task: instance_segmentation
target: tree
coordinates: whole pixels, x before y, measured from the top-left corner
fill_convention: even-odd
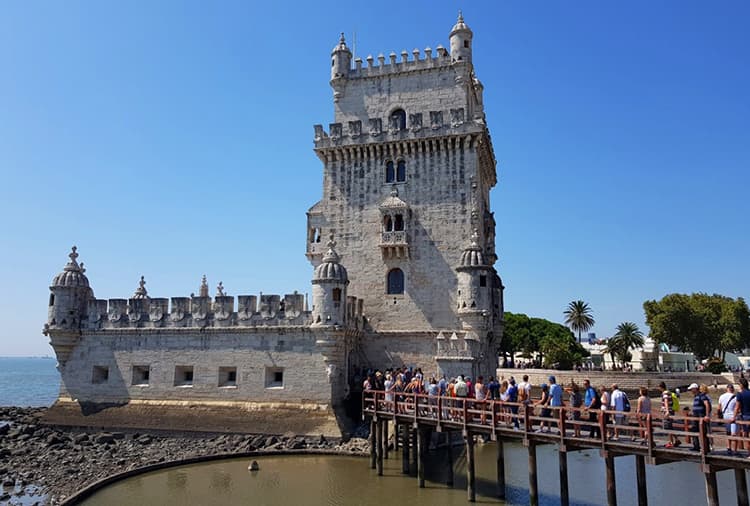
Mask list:
[[[690,295],[682,294],[670,294],[657,301],[653,300],[644,302],[646,321],[651,330],[651,337],[658,341],[694,353],[698,359],[709,358],[716,353],[724,360],[726,352],[737,352],[750,346],[750,310],[742,297],[735,299],[717,294],[694,293]]]
[[[642,332],[634,322],[623,322],[617,326],[615,337],[619,342],[619,347],[623,353],[627,353],[631,349],[641,347],[644,345],[644,337]]]
[[[567,308],[564,312],[565,318],[565,324],[570,327],[573,331],[578,333],[578,342],[581,343],[581,333],[587,331],[592,328],[595,322],[591,309],[587,303],[581,300],[580,300],[570,302]]]
[[[505,312],[504,317],[505,325],[501,347],[501,351],[511,353],[520,351],[529,355],[536,352],[547,367],[556,364],[559,369],[570,369],[575,365],[581,363],[588,353],[581,345],[576,342],[575,337],[568,328],[563,325],[540,318],[530,318],[524,314],[516,314]]]

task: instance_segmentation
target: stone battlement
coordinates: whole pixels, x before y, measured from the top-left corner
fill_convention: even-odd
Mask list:
[[[235,308],[235,297],[226,295],[213,298],[204,296],[161,298],[99,299],[89,299],[87,317],[82,323],[82,328],[90,330],[109,329],[163,327],[201,327],[308,325],[312,323],[312,312],[308,310],[304,295],[296,292],[282,296],[273,294],[249,295],[237,295],[237,304]],[[362,306],[355,297],[348,297],[347,304],[348,323],[358,327],[362,319]]]
[[[424,48],[424,57],[420,58],[420,51],[417,47],[411,51],[412,59],[409,59],[409,52],[403,49],[400,54],[401,60],[397,62],[398,55],[393,51],[389,54],[388,63],[386,63],[386,58],[382,53],[377,56],[377,65],[372,55],[366,57],[364,67],[362,58],[358,57],[354,59],[355,67],[343,78],[354,79],[360,78],[379,77],[399,73],[433,69],[443,67],[449,67],[452,63],[448,50],[439,44],[434,55],[430,47]]]
[[[439,136],[478,134],[486,131],[484,121],[480,119],[467,119],[465,109],[461,107],[453,109],[409,113],[406,125],[401,126],[391,118],[369,117],[363,124],[362,120],[349,121],[345,124],[341,123],[330,123],[328,133],[321,124],[314,125],[314,143],[316,149],[322,149],[369,143],[418,139]]]

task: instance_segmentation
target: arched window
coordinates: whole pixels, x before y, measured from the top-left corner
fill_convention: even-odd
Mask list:
[[[394,129],[399,130],[406,130],[406,112],[402,109],[396,109],[391,115],[391,123]]]
[[[396,214],[395,217],[393,230],[396,231],[403,231],[404,229],[404,224],[403,215],[401,214]]]
[[[389,232],[393,231],[393,223],[391,217],[387,214],[384,218],[383,226],[384,228],[384,232]]]
[[[404,160],[399,160],[397,164],[396,179],[397,182],[405,182],[405,175],[406,165]]]
[[[385,177],[386,183],[393,183],[395,180],[395,175],[394,164],[391,160],[386,163]]]
[[[402,270],[398,268],[395,268],[388,272],[387,279],[387,294],[404,294],[404,274]]]

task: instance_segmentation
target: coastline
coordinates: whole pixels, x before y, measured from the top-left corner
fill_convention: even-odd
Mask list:
[[[367,440],[356,436],[345,442],[319,437],[300,437],[290,433],[282,435],[195,433],[182,433],[170,431],[104,431],[87,428],[62,427],[43,425],[40,420],[48,408],[0,407],[0,486],[0,502],[46,505],[61,505],[80,492],[99,483],[99,487],[131,474],[174,465],[175,461],[195,462],[204,459],[238,457],[273,453],[277,454],[319,452],[353,455],[367,454],[369,448]]]

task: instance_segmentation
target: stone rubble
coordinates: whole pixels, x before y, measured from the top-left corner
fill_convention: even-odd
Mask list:
[[[0,504],[33,505],[57,505],[79,490],[110,475],[153,464],[202,456],[260,451],[309,451],[321,450],[336,451],[346,454],[367,454],[369,447],[367,439],[359,437],[361,430],[353,438],[345,442],[331,441],[322,436],[302,437],[289,432],[283,435],[204,434],[172,433],[161,431],[157,433],[100,431],[43,426],[38,422],[47,408],[0,407]]]

